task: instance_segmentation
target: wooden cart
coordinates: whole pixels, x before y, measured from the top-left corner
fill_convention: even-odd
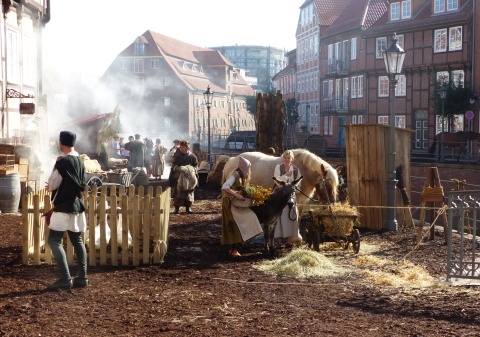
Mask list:
[[[306,236],[305,240],[309,247],[318,252],[319,250],[320,243],[327,242],[337,242],[343,244],[344,249],[348,249],[351,242],[353,250],[357,255],[360,248],[360,235],[359,230],[353,227],[357,225],[358,215],[338,215],[330,214],[326,215],[317,213],[310,210],[306,225]],[[342,225],[342,223],[349,223],[349,226]]]

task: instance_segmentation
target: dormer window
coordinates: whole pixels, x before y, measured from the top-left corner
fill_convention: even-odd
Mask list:
[[[139,36],[135,41],[134,45],[135,47],[135,56],[144,56],[145,54],[145,47],[147,43],[146,39],[142,36]]]
[[[458,10],[458,0],[434,0],[434,13],[441,13],[447,11],[451,11]]]
[[[405,0],[407,1],[395,2],[391,3],[390,6],[390,20],[392,21],[411,18],[411,0]]]

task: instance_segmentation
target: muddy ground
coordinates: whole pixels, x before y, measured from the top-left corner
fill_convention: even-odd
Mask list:
[[[219,192],[206,185],[197,191],[197,200],[193,208],[194,214],[171,215],[168,252],[162,265],[135,267],[93,267],[89,269],[90,286],[86,288],[48,292],[44,288],[58,277],[55,265],[25,266],[20,264],[21,244],[20,214],[0,214],[0,336],[171,336],[444,336],[479,336],[480,316],[479,293],[476,287],[452,287],[443,285],[446,273],[446,247],[441,233],[437,232],[434,240],[428,240],[415,249],[416,230],[404,227],[395,232],[377,232],[361,231],[361,251],[357,256],[350,250],[337,249],[331,244],[322,245],[322,255],[344,270],[341,274],[303,278],[280,276],[263,272],[254,267],[271,260],[262,253],[262,243],[258,240],[242,247],[242,258],[231,259],[220,244],[221,225]],[[377,272],[383,272],[399,278],[398,269],[405,259],[427,271],[432,280],[424,287],[413,277],[397,287],[381,282]],[[391,263],[386,267],[370,263],[359,264],[362,258],[375,258]],[[290,251],[281,250],[280,255],[285,257]]]

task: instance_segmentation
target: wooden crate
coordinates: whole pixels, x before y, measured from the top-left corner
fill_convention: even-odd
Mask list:
[[[14,145],[8,144],[0,144],[0,154],[3,154],[14,155],[15,148]]]
[[[1,154],[0,155],[0,165],[4,165],[11,166],[15,165],[15,155]]]
[[[356,124],[347,126],[346,131],[347,140],[346,144],[348,187],[348,197],[351,205],[359,207],[361,215],[361,227],[372,229],[383,229],[387,215],[387,197],[388,193],[387,188],[390,135],[390,126],[375,124]],[[410,139],[412,131],[407,129],[395,128],[395,168],[402,163],[403,169],[405,186],[408,194],[410,194]],[[396,189],[396,214],[397,219],[403,218],[403,204],[400,191]]]

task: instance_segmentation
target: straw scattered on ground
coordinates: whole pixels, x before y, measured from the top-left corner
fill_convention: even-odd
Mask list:
[[[287,256],[271,261],[266,261],[255,267],[260,270],[281,276],[300,278],[316,276],[329,276],[342,275],[345,271],[343,268],[338,266],[325,256],[314,251],[302,248],[292,250]]]

